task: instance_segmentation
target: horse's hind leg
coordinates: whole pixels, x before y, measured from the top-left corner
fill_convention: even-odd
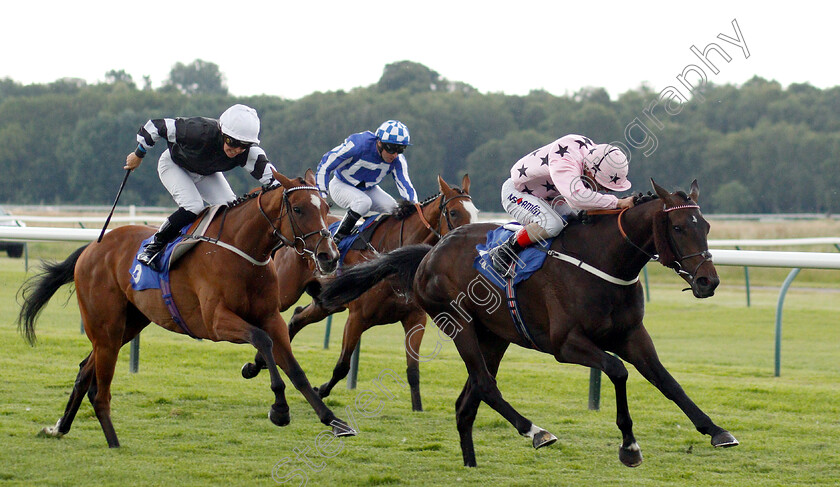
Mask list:
[[[351,310],[346,321],[343,334],[341,351],[333,371],[332,376],[329,381],[320,386],[317,390],[320,397],[323,398],[329,396],[333,387],[340,381],[347,377],[350,369],[350,364],[353,352],[359,342],[363,329],[363,325],[358,313],[351,308]]]
[[[626,386],[628,372],[620,360],[598,348],[590,339],[579,333],[572,331],[566,338],[556,356],[558,360],[571,363],[576,363],[603,371],[613,383],[616,397],[616,423],[622,434],[622,444],[619,449],[619,460],[628,467],[635,467],[641,464],[643,459],[640,449],[633,433],[633,423],[630,415],[627,401]]]
[[[659,389],[665,397],[675,402],[691,421],[700,433],[711,436],[711,444],[716,447],[730,447],[739,445],[738,440],[730,433],[717,425],[690,399],[676,380],[672,377],[659,360],[651,339],[645,328],[640,326],[628,339],[619,354],[634,366],[648,381]]]
[[[427,318],[424,310],[418,308],[417,312],[410,313],[409,316],[401,320],[406,335],[405,342],[407,369],[406,372],[411,394],[412,411],[423,411],[420,392],[419,357],[420,347],[424,333]]]
[[[319,305],[316,300],[306,306],[296,308],[294,314],[290,319],[288,325],[290,340],[293,340],[296,335],[304,328],[310,324],[318,322],[326,318],[330,315],[342,309],[330,310],[326,310]]]
[[[468,378],[464,387],[456,402],[456,422],[460,440],[464,465],[470,467],[476,467],[476,462],[472,432],[473,426],[481,400],[472,384],[472,380]],[[490,374],[495,378],[501,360],[509,344],[496,336],[488,333],[488,337],[480,342],[481,349]]]
[[[76,379],[63,415],[58,421],[55,426],[43,428],[39,435],[40,436],[54,437],[59,438],[66,434],[70,431],[72,424],[86,392],[90,389],[93,381],[93,361],[91,360],[92,352],[79,365],[80,369],[77,375]]]
[[[71,392],[65,411],[54,427],[46,427],[39,434],[43,436],[60,437],[68,433],[84,397],[86,393],[93,405],[97,391],[96,379],[94,369],[93,353],[91,352],[80,364],[80,369]],[[126,333],[123,339],[123,344],[130,341],[148,324],[148,320],[137,312],[138,318],[127,324]]]
[[[455,345],[465,364],[471,381],[469,394],[476,394],[478,398],[486,403],[514,426],[520,435],[531,438],[533,446],[537,449],[555,442],[557,437],[537,426],[514,409],[502,396],[484,358],[476,332],[475,327],[482,326],[478,324],[467,324],[454,337]],[[488,335],[482,337],[481,341],[491,339],[489,332],[483,331]]]

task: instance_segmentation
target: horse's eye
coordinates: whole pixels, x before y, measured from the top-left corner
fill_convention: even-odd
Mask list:
[[[680,233],[684,230],[683,229],[682,227],[678,225],[674,225],[673,228],[675,232]]]
[[[302,214],[302,211],[300,207],[293,207],[293,209],[294,213],[298,215]]]
[[[450,217],[454,217],[458,215],[457,214],[456,210],[450,210],[449,213]]]

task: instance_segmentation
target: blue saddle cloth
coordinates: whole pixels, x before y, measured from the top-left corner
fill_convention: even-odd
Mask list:
[[[501,289],[505,290],[506,282],[493,268],[488,254],[484,252],[505,242],[514,232],[503,227],[499,227],[488,232],[486,243],[476,245],[479,254],[474,261],[474,268]],[[544,245],[536,243],[528,247],[518,254],[513,281],[514,286],[529,278],[535,272],[541,268],[547,256],[546,251],[550,248],[553,238],[547,240]]]
[[[337,246],[340,254],[339,261],[339,265],[343,265],[344,259],[347,253],[352,247],[364,230],[377,220],[378,215],[373,215],[368,217],[351,234],[341,240]],[[340,221],[332,223],[329,227],[329,231],[332,236],[334,236],[341,222]]]
[[[177,244],[183,240],[184,234],[191,225],[186,225],[181,231],[181,235],[168,244],[162,255],[158,259],[162,271],[158,272],[138,262],[136,256],[140,254],[147,243],[151,242],[154,236],[149,237],[142,242],[134,259],[131,266],[130,271],[132,278],[131,282],[133,290],[157,289],[161,288],[161,279],[169,282],[169,263],[173,250]]]

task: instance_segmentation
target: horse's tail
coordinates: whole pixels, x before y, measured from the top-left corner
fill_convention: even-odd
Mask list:
[[[34,326],[36,320],[44,307],[61,286],[73,281],[75,266],[81,254],[87,248],[87,244],[75,251],[64,261],[60,263],[52,262],[43,262],[41,271],[25,281],[18,292],[18,298],[22,298],[21,308],[17,322],[19,330],[30,344],[34,345],[36,340]]]
[[[376,284],[389,276],[397,274],[400,280],[399,287],[405,290],[411,290],[415,274],[423,258],[428,254],[432,247],[425,244],[416,244],[399,248],[391,252],[383,254],[372,260],[352,267],[334,279],[324,284],[318,298],[322,305],[328,309],[341,306],[357,298]]]

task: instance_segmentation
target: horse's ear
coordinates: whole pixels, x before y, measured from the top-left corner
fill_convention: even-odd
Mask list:
[[[316,178],[315,174],[310,167],[309,167],[305,173],[304,179],[309,185],[314,186],[316,185]]]
[[[699,203],[699,185],[696,179],[694,179],[691,184],[690,188],[690,192],[689,196],[695,203]]]
[[[272,172],[274,179],[278,181],[283,187],[287,189],[293,186],[293,185],[292,181],[288,179],[288,178],[276,171],[277,170],[272,169]]]
[[[462,189],[465,193],[469,194],[470,183],[470,179],[468,174],[465,174],[462,180],[462,184],[461,185]]]
[[[438,180],[440,192],[445,194],[452,191],[450,187],[443,179],[439,174],[438,176]]]
[[[663,202],[666,201],[667,197],[670,196],[670,192],[660,186],[651,178],[650,180],[653,188],[659,197]]]

